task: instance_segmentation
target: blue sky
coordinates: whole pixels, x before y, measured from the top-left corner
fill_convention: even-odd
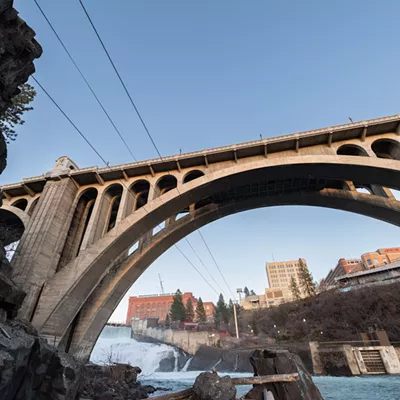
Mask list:
[[[85,4],[111,53],[162,154],[166,155],[229,144],[300,131],[348,122],[398,113],[400,97],[398,23],[399,1],[270,1],[205,0],[196,2],[178,1],[86,0]],[[354,257],[379,247],[398,245],[397,229],[387,224],[344,212],[312,208],[281,207],[247,212],[218,221],[204,228],[203,232],[232,288],[246,285],[261,293],[266,285],[264,262],[273,259],[306,258],[316,278],[324,276],[340,257]],[[34,30],[45,51],[36,63],[36,77],[44,85],[110,164],[130,162],[131,158],[87,89],[32,0],[15,0],[15,7]],[[132,109],[79,5],[79,0],[63,1],[38,0],[122,132],[137,159],[155,158],[156,153]],[[81,168],[102,163],[39,89],[33,111],[26,115],[26,124],[20,128],[18,140],[9,146],[8,169],[0,176],[0,184],[10,183],[48,171],[59,156],[68,154]],[[158,292],[157,273],[161,273],[167,291],[175,291],[177,287],[215,301],[216,295],[196,274],[178,252],[172,249],[155,262],[130,291],[137,294]],[[194,233],[189,237],[211,271],[215,271],[198,235]],[[124,319],[125,300],[114,319]],[[195,263],[194,255],[183,242],[182,247]]]

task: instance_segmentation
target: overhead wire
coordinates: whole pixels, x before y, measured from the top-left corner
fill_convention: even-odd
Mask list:
[[[36,78],[33,74],[31,77],[47,96],[56,107],[68,121],[84,140],[91,148],[107,167],[111,169],[108,164],[103,157],[99,152],[84,134],[66,113],[56,101],[44,87]],[[218,294],[216,290],[212,286],[210,283],[200,272],[182,251],[175,243],[174,248],[175,246],[178,250],[195,270],[210,287]],[[121,180],[121,182],[125,187],[128,191],[130,193],[129,189],[127,188]],[[148,213],[144,206],[142,208]],[[122,259],[121,263],[124,261]]]
[[[120,82],[134,109],[138,117],[159,157],[163,161],[164,161],[160,151],[145,122],[125,83],[120,74],[111,56],[100,35],[82,0],[78,0],[88,20],[106,55]],[[188,239],[186,237],[185,241],[189,243]],[[179,193],[179,189],[177,188],[177,189]],[[202,262],[203,266],[205,264]],[[222,274],[220,270],[218,271]],[[226,281],[224,277],[225,283]]]
[[[137,163],[137,160],[121,133],[105,108],[93,88],[90,84],[75,60],[66,46],[37,0],[33,0],[61,45],[87,86],[111,124],[132,157]],[[123,86],[143,125],[158,153],[161,159],[162,159],[161,155],[147,127],[130,95],[109,54],[97,31],[84,7],[85,12],[91,23],[109,59]],[[196,256],[214,281],[216,282],[214,277],[209,272],[204,263],[195,251],[187,238],[184,238],[193,251],[195,252]],[[44,92],[49,95],[39,83],[38,83]],[[63,111],[57,106],[60,111],[69,119]],[[107,165],[109,164],[103,159],[101,160]],[[92,147],[101,158],[100,154]],[[221,287],[216,283],[219,288]],[[149,180],[149,184],[152,185]]]

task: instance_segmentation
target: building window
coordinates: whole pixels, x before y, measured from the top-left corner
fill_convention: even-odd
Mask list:
[[[368,265],[372,265],[372,262],[369,258],[367,261]]]
[[[378,259],[374,258],[374,262],[376,265],[380,263],[379,262]]]

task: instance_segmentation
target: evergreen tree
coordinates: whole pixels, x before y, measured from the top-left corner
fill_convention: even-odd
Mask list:
[[[205,323],[207,319],[202,299],[200,298],[199,298],[196,309],[196,317],[199,323]]]
[[[171,306],[170,313],[172,322],[173,321],[177,321],[184,322],[186,318],[186,311],[182,298],[182,292],[178,289],[174,297],[173,298],[173,302]]]
[[[250,294],[250,295],[255,296],[256,294],[253,289],[252,291],[251,289]]]
[[[7,143],[16,140],[17,134],[13,128],[18,125],[23,125],[25,121],[22,119],[22,115],[27,111],[33,110],[33,107],[28,106],[33,100],[36,95],[35,88],[26,82],[19,87],[20,93],[13,98],[11,104],[0,116],[0,131],[3,135]]]
[[[250,295],[250,293],[248,287],[247,289],[247,285],[244,289],[244,291],[245,297],[251,296]]]
[[[228,311],[229,319],[232,318],[233,318],[234,314],[234,305],[232,299],[229,300]]]
[[[310,297],[315,295],[315,288],[313,278],[311,273],[308,269],[304,262],[300,259],[299,260],[299,273],[300,285],[303,291],[303,293]]]
[[[294,277],[292,275],[290,282],[290,287],[292,295],[296,300],[298,300],[302,297],[301,296],[300,290]]]
[[[165,319],[165,327],[168,328],[170,327],[170,318],[168,313]]]
[[[186,306],[186,319],[184,319],[188,322],[193,322],[194,316],[194,311],[193,304],[191,299],[190,297],[187,301]]]
[[[218,327],[222,322],[227,323],[229,322],[229,313],[228,308],[225,302],[224,298],[222,294],[219,294],[219,299],[216,306],[215,313],[214,318],[215,316],[215,322]]]

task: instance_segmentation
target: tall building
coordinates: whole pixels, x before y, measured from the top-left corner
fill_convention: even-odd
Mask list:
[[[351,273],[358,272],[364,270],[363,263],[361,259],[348,259],[340,258],[335,268],[331,269],[327,276],[321,283],[322,286],[332,286],[336,284],[336,279],[337,277]]]
[[[266,263],[266,271],[268,280],[269,288],[266,289],[265,294],[268,306],[272,306],[293,300],[292,294],[290,288],[291,278],[293,277],[300,288],[299,267],[299,260],[291,260],[289,261],[275,261]],[[301,260],[308,269],[308,267],[305,259],[301,257]]]
[[[170,294],[158,295],[149,295],[133,296],[129,298],[128,308],[127,312],[126,323],[130,324],[132,318],[142,319],[149,318],[157,318],[161,321],[165,320],[166,317],[170,310],[175,293],[168,293]],[[212,320],[214,315],[215,307],[212,302],[203,302],[206,315],[208,321]],[[194,310],[196,310],[198,299],[190,292],[186,292],[182,294],[183,304],[186,306],[188,299],[190,298],[192,302]]]

